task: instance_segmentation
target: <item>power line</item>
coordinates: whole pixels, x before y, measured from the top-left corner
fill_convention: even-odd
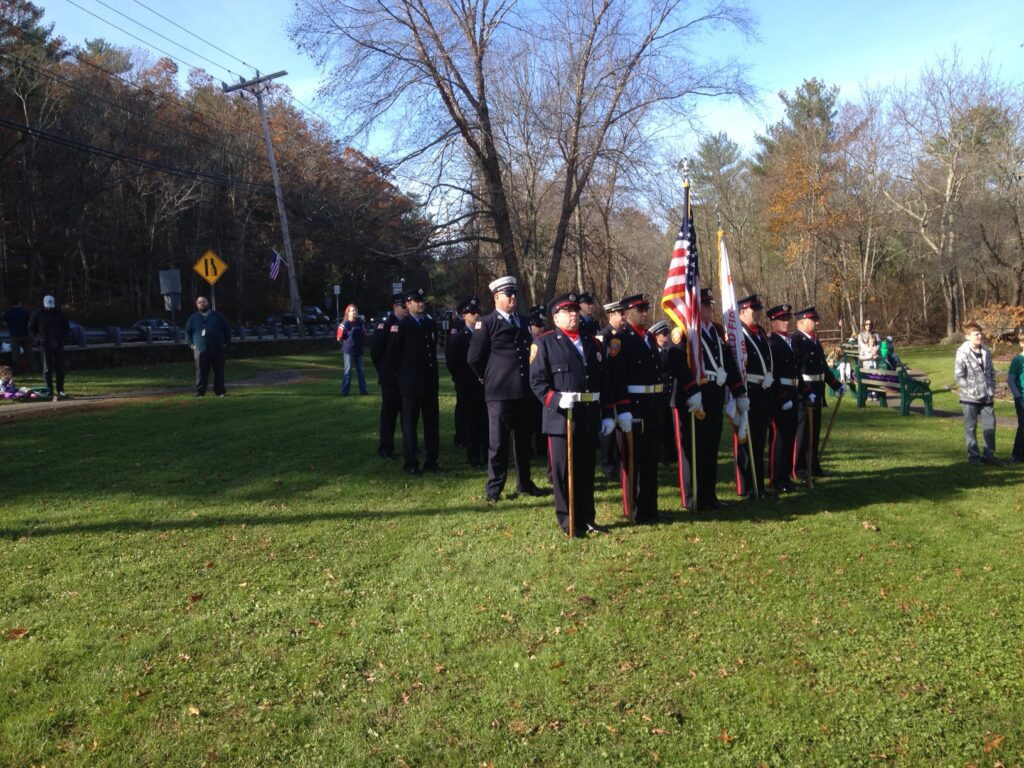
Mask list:
[[[167,17],[152,8],[139,0],[132,0],[138,5],[202,42],[224,54],[245,66],[257,71],[257,68],[223,49]]]

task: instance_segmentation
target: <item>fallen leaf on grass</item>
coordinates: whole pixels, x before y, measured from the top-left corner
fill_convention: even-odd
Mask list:
[[[621,733],[618,729],[610,725],[602,724],[609,733],[614,736],[617,736]]]
[[[440,674],[445,674],[447,670],[446,665],[442,664],[437,664],[434,668],[435,673]]]
[[[511,720],[508,725],[509,730],[519,735],[526,735],[531,732],[531,728],[522,720]]]
[[[199,601],[203,599],[204,595],[203,593],[194,593],[189,595],[187,599],[189,604],[194,604]]]
[[[730,736],[727,732],[725,728],[723,728],[718,738],[722,743],[728,746],[734,738]]]
[[[880,531],[880,527],[870,521],[863,521],[862,526],[864,529],[876,532]]]
[[[19,626],[18,627],[14,627],[6,631],[5,636],[7,640],[15,640],[24,638],[28,632],[26,628]]]
[[[577,602],[588,606],[592,606],[596,604],[596,600],[590,596],[585,594],[581,594],[576,598]]]
[[[188,662],[191,658],[189,654],[185,653],[178,653],[178,661],[183,663]]]
[[[999,748],[1005,739],[1004,736],[993,734],[990,731],[986,736],[994,736],[991,740],[986,742],[983,750],[985,753],[989,753]]]
[[[191,716],[200,716],[200,708],[195,705],[188,705],[188,714]]]
[[[319,619],[314,617],[309,620],[309,625],[318,628],[323,628],[325,625],[323,621]]]
[[[666,735],[669,733],[667,729],[657,727],[650,729],[650,733],[654,735]]]
[[[635,665],[631,662],[627,661],[623,661],[620,665],[620,671],[631,671],[635,669]]]

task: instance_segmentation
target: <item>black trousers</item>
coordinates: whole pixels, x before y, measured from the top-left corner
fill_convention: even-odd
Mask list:
[[[63,391],[65,378],[65,356],[63,347],[43,347],[44,373],[47,388],[54,394],[58,392]],[[56,389],[54,386],[54,378],[56,378]]]
[[[790,484],[793,468],[793,457],[797,423],[797,413],[798,405],[794,405],[790,410],[784,411],[776,407],[772,416],[769,473],[772,487],[776,489],[783,488]]]
[[[1015,406],[1018,423],[1011,456],[1019,461],[1024,461],[1024,401],[1020,398],[1014,398]]]
[[[658,470],[663,439],[663,400],[659,394],[632,396],[631,410],[634,420],[641,419],[644,425],[635,424],[632,433],[634,471],[636,476],[633,502],[637,522],[650,522],[658,520]],[[625,513],[625,502],[630,492],[628,478],[630,461],[628,436],[620,433],[621,475]]]
[[[220,395],[225,393],[224,373],[225,359],[225,351],[222,347],[218,349],[209,349],[205,351],[194,350],[194,356],[196,372],[195,391],[197,395],[205,395],[208,387],[208,381],[211,368],[213,372],[213,386],[215,394]]]
[[[466,441],[466,398],[462,387],[457,383],[455,384],[456,400],[454,410],[454,429],[453,442],[456,447],[461,447],[465,445]]]
[[[579,532],[585,532],[587,525],[595,523],[594,486],[597,440],[597,434],[588,431],[584,425],[576,423],[573,432],[574,529]],[[568,456],[566,435],[547,435],[547,445],[550,471],[553,487],[555,513],[559,525],[564,531],[568,532]]]
[[[618,444],[617,433],[613,432],[609,435],[599,437],[599,441],[601,457],[601,468],[605,475],[610,478],[618,477],[620,473],[620,458]]]
[[[391,455],[394,451],[394,436],[397,420],[401,410],[401,397],[397,386],[391,387],[381,385],[381,407],[379,431],[379,452]]]
[[[810,432],[812,460],[811,470],[812,474],[817,475],[821,474],[821,468],[818,453],[820,442],[820,436],[822,412],[822,399],[820,395],[813,406],[808,403],[803,403],[794,407],[798,408],[796,434],[794,452],[794,475],[799,478],[806,479],[807,470],[808,434],[808,421],[813,413],[813,428]]]
[[[401,405],[404,469],[418,468],[418,461],[416,457],[418,424],[421,413],[423,420],[424,448],[424,465],[428,468],[436,467],[438,463],[439,449],[439,415],[438,392],[431,393],[405,394],[401,395]]]
[[[488,456],[488,478],[485,488],[488,497],[497,497],[503,489],[507,478],[510,443],[514,453],[517,491],[525,491],[533,486],[530,471],[530,461],[533,411],[527,398],[512,400],[487,401],[489,443]]]
[[[466,449],[467,460],[470,465],[482,465],[487,457],[488,451],[488,415],[486,406],[481,393],[474,395],[467,394],[461,399],[464,424],[463,433]]]
[[[748,412],[749,424],[748,439],[753,448],[757,484],[756,488],[758,495],[765,495],[765,476],[764,457],[771,418],[770,405],[752,404]],[[751,448],[746,444],[739,444],[738,437],[734,430],[733,444],[736,468],[736,478],[737,492],[743,497],[753,492],[754,486],[751,480],[750,458]]]
[[[693,499],[691,453],[691,415],[684,409],[677,409],[680,428],[680,442],[683,453],[680,463],[680,472],[684,480],[683,498],[685,507],[692,510],[698,507],[706,506],[717,500],[716,490],[718,466],[718,457],[723,425],[723,412],[721,408],[713,408],[706,411],[704,419],[695,419],[697,475],[697,498]]]

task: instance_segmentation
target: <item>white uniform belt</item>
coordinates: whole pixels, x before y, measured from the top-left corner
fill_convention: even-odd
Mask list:
[[[780,377],[778,380],[782,385],[787,386],[795,387],[799,386],[799,379],[792,378],[788,378]]]
[[[627,385],[627,392],[630,394],[644,394],[659,393],[664,391],[664,384],[654,384],[652,385]]]
[[[578,393],[572,393],[575,402],[587,403],[598,402],[600,401],[600,392],[580,392]]]
[[[824,378],[824,374],[817,374],[813,375],[807,374],[802,374],[802,379],[805,381],[812,382],[823,381],[825,377]]]
[[[752,382],[756,384],[761,384],[764,379],[764,375],[752,374],[746,374],[747,381]]]

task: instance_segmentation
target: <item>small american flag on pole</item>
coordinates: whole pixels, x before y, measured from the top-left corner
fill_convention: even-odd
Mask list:
[[[272,258],[269,269],[269,276],[271,280],[276,280],[279,276],[283,260],[275,249],[272,248]]]
[[[686,332],[691,370],[698,382],[704,378],[703,357],[700,346],[700,287],[699,262],[694,225],[689,205],[689,183],[684,184],[684,217],[674,247],[661,303],[663,310],[680,327]]]

